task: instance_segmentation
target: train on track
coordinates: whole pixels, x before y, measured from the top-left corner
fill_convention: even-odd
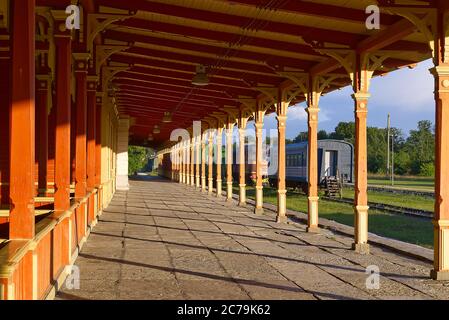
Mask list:
[[[352,183],[354,175],[354,149],[353,145],[347,142],[339,140],[318,140],[318,168],[319,184],[324,183],[326,177],[333,178],[337,178],[343,182]],[[288,188],[297,188],[306,191],[308,186],[308,142],[302,142],[300,143],[290,144],[286,145],[286,183]],[[264,181],[273,187],[277,187],[277,148],[267,146],[263,151],[266,156],[262,164],[262,172],[264,177]],[[255,153],[255,146],[246,146],[246,152],[245,156],[246,162],[245,169],[247,181],[254,181],[256,177]],[[238,155],[234,149],[234,154],[233,175],[234,181],[238,181],[239,177],[239,165],[236,160]],[[226,172],[224,167],[222,173]]]

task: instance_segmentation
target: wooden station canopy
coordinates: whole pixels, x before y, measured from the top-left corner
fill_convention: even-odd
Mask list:
[[[339,0],[216,0],[81,0],[84,10],[95,23],[90,24],[102,29],[96,47],[97,59],[106,59],[111,76],[108,88],[120,115],[126,115],[132,118],[130,132],[131,144],[150,145],[159,148],[166,146],[173,129],[190,127],[192,123],[229,107],[239,109],[242,99],[254,99],[263,94],[261,88],[275,88],[290,83],[288,74],[297,72],[315,75],[331,73],[339,75],[324,89],[323,94],[351,84],[348,74],[339,62],[328,54],[329,50],[351,50],[360,53],[381,51],[388,56],[374,74],[381,75],[400,68],[411,66],[432,56],[427,40],[410,21],[381,8],[384,6],[395,7],[395,1],[377,1],[365,0],[347,1]],[[376,3],[381,9],[380,30],[368,30],[365,23],[368,17],[366,7]],[[199,65],[205,66],[210,81],[209,85],[199,87],[191,83]],[[426,8],[437,6],[436,0],[412,1],[414,6]],[[37,5],[57,8],[61,2],[56,0],[37,0]],[[154,136],[154,141],[148,143],[148,137],[153,131],[155,125],[160,127],[161,133]],[[173,122],[162,123],[164,112],[170,112]],[[304,101],[304,94],[295,97],[293,103]]]

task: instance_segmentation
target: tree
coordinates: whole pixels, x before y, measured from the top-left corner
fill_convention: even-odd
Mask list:
[[[324,130],[320,130],[317,134],[318,138],[318,140],[322,140],[329,139],[329,137],[328,133]]]
[[[355,140],[355,123],[353,122],[340,122],[335,129],[335,132],[330,135],[331,138],[334,139],[340,140],[344,140],[352,144],[354,144]]]
[[[134,146],[129,146],[128,151],[128,175],[132,175],[146,168],[147,165],[149,160],[151,151],[147,148]]]
[[[432,123],[428,120],[424,120],[418,122],[417,130],[411,130],[410,135],[406,141],[405,147],[410,156],[411,162],[411,174],[420,174],[422,168],[424,164],[434,163],[435,149],[435,140]]]
[[[297,137],[293,140],[295,142],[293,143],[298,143],[308,141],[308,132],[300,132]]]

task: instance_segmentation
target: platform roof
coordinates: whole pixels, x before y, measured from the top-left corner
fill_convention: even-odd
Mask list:
[[[382,11],[380,30],[368,30],[365,25],[367,17],[365,10],[370,4],[391,5],[395,1],[340,0],[157,0],[82,0],[89,12],[123,15],[127,17],[113,22],[102,32],[99,44],[116,48],[117,52],[109,56],[109,66],[126,66],[127,69],[115,74],[110,89],[113,93],[120,115],[133,117],[131,130],[132,144],[145,144],[155,124],[161,126],[161,132],[151,144],[159,147],[167,141],[173,129],[191,127],[193,120],[199,120],[226,107],[240,108],[240,98],[256,98],[262,93],[255,88],[259,86],[277,87],[289,80],[281,75],[283,71],[295,71],[317,74],[331,72],[343,75],[330,84],[325,93],[349,85],[350,81],[344,68],[334,59],[323,53],[320,49],[327,48],[352,49],[361,52],[388,50],[390,55],[376,75],[387,73],[402,67],[411,66],[432,56],[425,38],[410,22],[399,16]],[[206,65],[211,83],[205,87],[198,87],[191,84],[198,65]],[[173,112],[173,123],[163,124],[162,120],[165,111]],[[37,0],[38,5],[61,5],[55,0]],[[435,1],[413,1],[417,6],[432,7]],[[303,101],[304,97],[298,96],[294,103]]]

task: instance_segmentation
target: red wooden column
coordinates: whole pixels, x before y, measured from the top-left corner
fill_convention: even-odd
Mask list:
[[[431,277],[436,280],[449,281],[449,187],[445,185],[449,179],[449,63],[447,41],[447,34],[449,27],[446,22],[449,16],[449,13],[444,10],[445,1],[441,1],[439,10],[436,16],[436,34],[434,34],[435,40],[434,63],[435,67],[431,71],[434,76],[435,82],[436,119],[435,132],[435,206],[433,223],[434,229],[434,267],[431,273]]]
[[[71,159],[70,151],[71,139],[71,99],[70,95],[71,81],[71,41],[70,34],[66,33],[60,33],[55,35],[56,51],[56,64],[57,68],[56,79],[56,104],[55,151],[55,211],[62,211],[68,210],[70,206],[70,193]]]
[[[88,62],[90,55],[85,53],[73,53],[76,84],[76,90],[75,113],[76,120],[75,129],[75,197],[80,203],[79,207],[76,210],[76,223],[78,239],[83,239],[87,231],[88,220],[87,215],[87,203],[85,199],[87,192],[87,74]]]
[[[35,137],[35,9],[35,0],[16,0],[11,3],[12,9],[12,30],[11,34],[12,62],[11,102],[10,107],[10,199],[11,203],[9,239],[33,239],[35,232],[34,191]]]
[[[37,75],[36,100],[36,142],[38,146],[36,151],[37,155],[38,171],[38,193],[41,194],[46,195],[47,191],[48,161],[48,133],[49,123],[48,104],[50,83],[49,80],[50,78],[48,74]]]
[[[73,53],[75,69],[76,89],[76,120],[75,159],[76,163],[75,176],[75,197],[80,200],[86,196],[87,184],[87,137],[86,139],[87,131],[87,70],[89,55],[84,53]]]
[[[95,188],[96,184],[96,174],[95,170],[96,166],[96,113],[96,97],[97,77],[88,76],[87,93],[87,188],[90,192]]]
[[[97,200],[98,210],[101,211],[102,209],[102,182],[101,178],[102,166],[102,93],[97,92],[96,97],[96,103],[95,110],[96,116],[95,123],[96,121],[95,131],[95,184],[98,189],[98,195]]]
[[[2,137],[2,143],[0,143],[0,205],[4,205],[9,204],[9,162],[10,162],[9,155],[9,138],[10,134],[9,131],[10,93],[10,80],[11,66],[9,41],[6,43],[0,43],[0,73],[3,77],[0,77],[0,86],[1,90],[0,99],[0,137]],[[0,223],[4,223],[5,219],[0,219]],[[9,36],[2,33],[0,34],[9,37]]]

